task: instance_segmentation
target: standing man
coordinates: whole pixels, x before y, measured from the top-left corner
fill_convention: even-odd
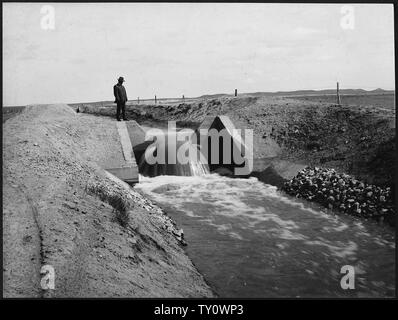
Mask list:
[[[123,85],[124,79],[123,77],[119,77],[118,82],[115,86],[114,84],[114,89],[115,103],[117,103],[117,113],[116,115],[117,121],[120,121],[120,108],[122,111],[122,116],[124,121],[128,120],[125,115],[125,108],[127,100],[128,100],[126,90],[124,86]]]

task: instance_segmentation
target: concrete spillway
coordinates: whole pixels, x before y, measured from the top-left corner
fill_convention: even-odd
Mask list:
[[[130,138],[130,133],[126,124],[126,122],[116,122],[117,129],[119,134],[121,146],[125,162],[122,167],[114,168],[107,168],[106,170],[117,177],[126,182],[133,184],[138,182],[138,169],[134,153],[132,147],[132,142]]]
[[[242,166],[235,163],[226,161],[228,157],[223,151],[221,143],[215,150],[219,153],[220,157],[218,161],[213,163],[210,158],[211,152],[214,143],[219,143],[219,140],[213,140],[206,134],[202,137],[198,130],[194,133],[187,135],[186,131],[171,131],[155,129],[156,134],[149,134],[152,138],[147,137],[147,133],[135,120],[125,122],[116,122],[125,161],[123,167],[106,169],[111,173],[123,180],[129,183],[137,183],[139,173],[145,176],[152,177],[163,175],[182,176],[201,176],[221,167],[231,169],[237,166]],[[248,147],[239,135],[234,134],[235,127],[228,117],[224,116],[217,116],[215,117],[207,117],[203,122],[199,129],[206,132],[211,129],[217,132],[224,130],[226,134],[225,138],[229,140],[230,145],[231,159],[234,148],[238,148],[238,150],[246,150]],[[202,145],[203,139],[207,140],[206,144]],[[249,153],[244,151],[244,158]],[[206,151],[203,155],[200,150]]]
[[[163,136],[158,136],[156,142],[147,147],[145,153],[150,156],[153,156],[159,159],[163,159],[165,161],[159,161],[156,163],[149,163],[148,158],[143,154],[139,162],[139,172],[146,176],[153,177],[161,175],[186,176],[200,176],[210,172],[207,163],[201,162],[202,155],[201,155],[197,145],[189,144],[189,142],[185,142],[177,141],[173,135],[165,132]],[[183,163],[177,159],[176,154],[182,148],[184,148],[184,143],[187,148],[190,148],[191,151],[188,156]]]

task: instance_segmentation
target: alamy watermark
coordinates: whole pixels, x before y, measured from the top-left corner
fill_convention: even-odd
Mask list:
[[[55,288],[55,271],[53,266],[49,265],[43,265],[41,268],[40,273],[42,276],[40,283],[42,289],[45,290],[54,290]]]
[[[345,275],[341,278],[340,283],[340,285],[343,290],[351,289],[355,289],[355,270],[353,266],[349,265],[345,265],[341,267],[340,273]]]
[[[54,6],[50,5],[43,5],[40,10],[40,14],[42,15],[40,22],[40,25],[41,29],[46,30],[54,30],[55,28],[55,10]]]
[[[355,27],[355,14],[354,7],[350,5],[345,5],[341,7],[340,11],[342,15],[341,19],[340,20],[340,25],[342,29],[347,30],[353,30]]]

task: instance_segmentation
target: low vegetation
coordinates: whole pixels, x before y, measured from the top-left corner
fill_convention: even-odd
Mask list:
[[[127,227],[129,220],[129,209],[130,205],[128,200],[124,194],[118,192],[117,193],[118,189],[112,188],[104,182],[100,182],[96,181],[94,182],[88,182],[85,191],[98,197],[103,201],[107,203],[112,206],[116,215],[116,220],[122,227]]]

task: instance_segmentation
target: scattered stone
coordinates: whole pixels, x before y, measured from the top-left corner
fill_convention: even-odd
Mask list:
[[[302,198],[320,203],[326,207],[331,209],[336,208],[342,213],[360,216],[366,218],[377,218],[379,221],[381,217],[395,216],[395,208],[393,194],[390,187],[382,188],[378,186],[368,184],[357,180],[350,175],[337,173],[334,169],[330,169],[314,167],[307,167],[302,170],[291,180],[285,183],[283,190],[289,194],[298,198]]]

